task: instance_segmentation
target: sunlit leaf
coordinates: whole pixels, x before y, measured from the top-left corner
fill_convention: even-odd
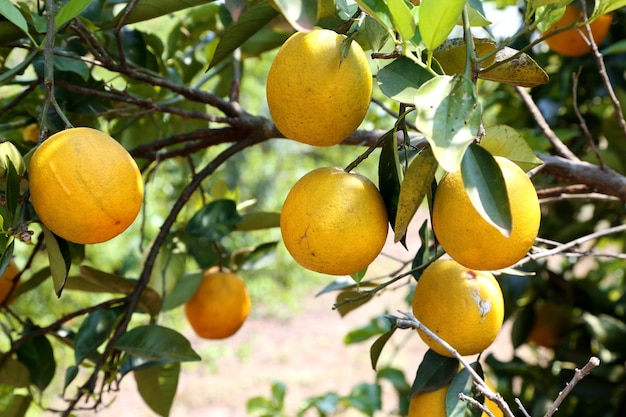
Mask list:
[[[474,84],[468,79],[459,75],[453,76],[438,76],[428,81],[420,87],[414,99],[417,112],[416,121],[417,127],[425,136],[432,148],[435,157],[440,165],[448,172],[453,172],[458,169],[466,149],[475,139],[480,126],[481,112],[481,107],[476,96]]]
[[[393,24],[391,16],[385,0],[356,0],[356,2],[362,10],[366,12],[370,16],[376,20],[384,26],[388,28],[393,28]]]
[[[391,325],[388,319],[383,316],[379,316],[371,319],[367,325],[350,331],[344,338],[344,344],[350,344],[362,342],[370,338],[387,332],[391,330]]]
[[[432,51],[436,48],[445,40],[456,25],[467,0],[447,0],[444,8],[440,0],[422,0],[420,4],[419,13],[419,30],[423,41],[427,49]]]
[[[145,403],[157,414],[164,417],[168,416],[177,390],[180,371],[180,363],[176,362],[157,367],[152,367],[145,369],[134,370],[133,374],[137,385],[137,389]]]
[[[28,24],[26,20],[20,12],[18,8],[10,1],[2,0],[0,3],[0,15],[4,16],[7,20],[16,26],[20,29],[26,34],[30,36],[28,29]]]
[[[626,6],[626,0],[596,0],[594,3],[594,9],[591,17],[595,17],[610,13],[621,8]]]
[[[464,73],[467,60],[467,46],[463,38],[453,38],[451,39],[446,39],[438,48],[433,51],[433,55],[446,74],[451,75]],[[496,50],[496,43],[490,39],[478,38],[473,39],[476,56],[480,58]],[[481,64],[483,68],[495,62],[495,55]]]
[[[171,292],[166,295],[163,301],[162,311],[170,310],[184,304],[196,291],[203,279],[203,273],[199,270],[198,272],[188,273],[178,280]]]
[[[510,47],[505,47],[497,52],[496,57],[496,61],[493,68],[480,71],[478,75],[480,79],[493,81],[516,86],[525,87],[534,87],[538,85],[545,84],[550,80],[547,74],[527,53],[522,53],[512,59],[509,59],[520,52]],[[505,63],[499,64],[501,62]]]
[[[212,3],[217,0],[160,0],[157,2],[153,0],[139,0],[135,5],[131,11],[125,18],[125,22],[128,24],[139,22],[170,14],[177,11],[196,6]],[[114,18],[104,26],[106,27],[115,27],[124,14],[125,10],[123,7]]]
[[[318,1],[303,1],[281,0],[273,0],[276,6],[292,27],[296,30],[302,32],[307,32],[312,30],[317,20],[318,14]]]
[[[150,324],[133,328],[121,336],[116,342],[115,347],[120,350],[136,356],[152,360],[158,360],[170,362],[197,361],[201,359],[199,355],[193,350],[188,340],[181,334],[170,328],[154,324]]]
[[[55,24],[56,28],[58,28],[75,17],[79,16],[89,5],[91,2],[91,0],[71,0],[64,4],[55,17]]]
[[[495,227],[505,236],[509,237],[512,229],[512,220],[509,200],[503,175],[495,160],[487,150],[476,145],[472,145],[468,148],[461,165],[461,172],[465,188],[469,198],[477,212],[487,221]]]
[[[279,227],[280,223],[280,213],[272,212],[255,212],[242,215],[242,220],[235,225],[235,230],[240,231],[247,231],[260,230]]]
[[[16,388],[27,387],[30,382],[29,370],[23,363],[11,356],[4,358],[4,353],[0,358],[3,362],[3,365],[0,369],[0,384],[5,385],[9,385]]]
[[[225,31],[222,35],[209,65],[209,69],[213,67],[224,59],[251,37],[260,30],[270,21],[278,15],[278,12],[266,2],[262,2],[247,8],[237,21],[227,27]]]
[[[414,158],[409,165],[402,181],[399,197],[397,215],[395,220],[394,235],[394,241],[398,242],[405,236],[410,223],[431,187],[438,165],[433,155],[430,147],[427,147]]]
[[[387,0],[387,5],[391,15],[395,30],[401,35],[404,40],[410,40],[414,36],[416,28],[416,22],[414,21],[412,13],[405,0]]]
[[[488,150],[492,155],[504,157],[514,162],[526,172],[527,172],[543,163],[535,154],[524,138],[512,127],[505,125],[495,125],[485,128],[485,136],[481,139],[480,146]]]
[[[376,79],[381,90],[385,95],[399,102],[412,104],[419,88],[427,81],[434,77],[433,75],[410,59],[405,57],[401,57],[394,60],[389,64],[381,68],[378,73]]]

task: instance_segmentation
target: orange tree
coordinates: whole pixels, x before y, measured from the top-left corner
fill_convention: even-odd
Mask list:
[[[70,415],[76,407],[95,409],[103,405],[103,393],[116,388],[126,375],[133,374],[144,401],[160,415],[169,415],[182,362],[200,360],[183,334],[160,323],[160,318],[189,300],[202,281],[202,272],[184,274],[177,259],[188,259],[201,271],[217,266],[236,271],[255,267],[279,242],[262,242],[253,247],[236,247],[232,234],[279,227],[279,216],[239,204],[226,192],[210,194],[202,185],[234,161],[243,165],[230,168],[236,182],[245,168],[237,154],[283,136],[262,106],[254,114],[246,89],[254,59],[272,53],[294,33],[326,28],[347,36],[338,44],[339,64],[357,42],[366,55],[374,78],[373,96],[365,122],[341,143],[363,148],[362,156],[344,163],[351,172],[366,158],[378,158],[378,184],[397,246],[403,244],[420,207],[431,208],[444,173],[460,171],[470,201],[483,220],[506,238],[512,236],[512,212],[503,174],[493,156],[508,158],[531,176],[541,204],[542,222],[532,249],[520,259],[495,273],[505,299],[505,319],[512,322],[513,359],[504,363],[489,355],[464,357],[409,313],[386,315],[347,336],[348,343],[372,339],[371,354],[378,382],[357,387],[348,398],[330,395],[313,398],[302,408],[324,415],[340,407],[354,407],[371,416],[380,406],[380,379],[389,378],[400,393],[397,414],[406,414],[410,397],[446,387],[446,415],[486,412],[484,396],[497,403],[505,415],[552,415],[558,406],[560,414],[616,416],[626,412],[626,315],[624,233],[626,126],[624,119],[624,0],[580,2],[582,17],[567,26],[552,26],[562,18],[568,1],[394,0],[127,1],[87,0],[0,2],[0,117],[2,185],[0,270],[4,271],[18,252],[22,271],[10,280],[12,303],[2,305],[1,410],[2,415],[24,415],[33,402],[46,409],[49,397],[63,395],[62,415]],[[94,269],[89,248],[59,237],[41,221],[31,203],[28,166],[36,147],[54,133],[77,126],[91,127],[108,133],[127,149],[142,173],[147,197],[135,225],[123,233],[144,250],[133,277],[124,263],[138,257],[132,244],[118,249],[109,265]],[[364,270],[354,274],[352,284],[333,280],[323,291],[338,291],[336,308],[344,315],[391,287],[419,283],[420,272],[445,254],[432,230],[428,209],[419,225],[420,248],[407,247],[407,261],[384,277],[370,277]],[[429,350],[422,360],[403,369],[376,369],[385,344],[397,330],[417,328],[445,348],[446,357]],[[19,302],[47,289],[50,282],[61,304],[72,290],[99,295],[93,303],[66,311],[47,324],[25,314]],[[552,52],[543,40],[573,29],[587,40],[590,53],[576,57]],[[561,306],[548,348],[537,342],[536,318],[549,330],[541,305]],[[251,412],[281,413],[281,403],[257,399],[250,402]],[[594,38],[592,22],[609,14],[613,17],[606,39]],[[62,392],[51,392],[50,381],[57,372],[65,373]],[[162,175],[180,191],[150,187]],[[501,21],[512,30],[503,35],[490,30],[492,21]],[[70,349],[69,363],[56,363],[55,350]],[[500,396],[481,377],[487,367]],[[330,108],[317,101],[309,105],[322,114]],[[480,299],[482,315],[490,311],[489,303]],[[406,382],[405,371],[417,368],[417,374]],[[58,179],[51,165],[49,182]],[[298,117],[316,117],[305,110]],[[285,394],[277,384],[278,401]],[[73,182],[83,184],[79,171]]]

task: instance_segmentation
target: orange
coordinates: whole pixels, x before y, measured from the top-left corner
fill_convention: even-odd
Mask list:
[[[236,333],[248,317],[251,306],[251,300],[243,278],[234,272],[222,271],[213,268],[204,271],[203,280],[193,296],[185,303],[184,310],[188,321],[198,336],[207,339],[224,339]]]
[[[301,266],[317,272],[334,275],[349,275],[360,271],[367,267],[380,253],[385,243],[388,230],[388,219],[385,204],[376,186],[367,178],[358,174],[349,173],[339,168],[325,167],[310,172],[300,179],[291,189],[284,203],[280,219],[280,225],[283,241],[290,254]]]
[[[475,271],[464,267],[453,260],[437,260],[426,268],[419,279],[413,295],[412,309],[417,320],[450,345],[462,356],[480,353],[492,344],[500,330],[504,319],[504,301],[500,286],[491,273],[484,271]],[[419,329],[418,334],[431,349],[442,355],[452,357],[453,355],[438,342]]]
[[[591,48],[584,39],[587,38],[587,32],[584,26],[583,27],[570,29],[547,38],[546,42],[552,51],[568,57],[576,57],[584,55],[590,52]],[[551,31],[568,26],[577,22],[582,22],[583,18],[582,11],[579,7],[570,4],[566,6],[565,12],[561,19],[547,30],[545,34],[549,34]],[[602,15],[591,22],[590,26],[593,37],[596,44],[600,45],[608,33],[612,20],[612,15]]]
[[[465,190],[460,171],[449,173],[443,177],[435,192],[432,219],[434,233],[442,246],[451,258],[470,269],[483,270],[494,270],[510,267],[526,255],[537,237],[541,216],[539,202],[533,184],[521,168],[506,158],[496,156],[495,159],[502,172],[511,209],[512,229],[510,236],[506,237],[494,226],[486,221],[473,206]]]
[[[15,289],[20,285],[20,280],[16,283],[14,283],[14,279],[20,273],[19,269],[13,260],[11,260],[4,272],[0,277],[0,305],[9,305],[13,301]],[[9,294],[12,290],[11,296],[9,298]]]
[[[32,157],[29,170],[29,183],[32,203],[37,214],[44,225],[57,235],[69,241],[81,244],[90,244],[104,242],[122,233],[134,221],[141,207],[143,195],[143,186],[141,174],[134,160],[122,145],[106,134],[94,129],[81,127],[64,130],[52,135],[37,148]]]
[[[412,397],[410,401],[408,417],[446,417],[445,406],[445,402],[447,391],[450,385],[446,385],[434,391],[420,393]],[[498,407],[496,403],[488,399],[485,399],[485,404],[494,417],[503,417],[503,412]],[[486,379],[487,385],[493,390],[495,390],[490,380]],[[481,417],[488,417],[487,413],[483,412]]]
[[[317,146],[329,146],[338,144],[355,131],[363,120],[368,109],[372,92],[372,76],[368,61],[361,47],[355,41],[351,43],[346,55],[342,58],[343,42],[347,37],[325,29],[316,29],[309,33],[298,32],[293,35],[282,45],[273,62],[268,74],[266,88],[268,105],[272,119],[280,132],[288,138],[304,143]]]

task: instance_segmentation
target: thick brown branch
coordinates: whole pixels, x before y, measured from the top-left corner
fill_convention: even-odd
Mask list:
[[[592,190],[608,195],[616,197],[622,202],[626,202],[626,177],[619,173],[607,167],[603,169],[593,164],[582,161],[576,161],[557,156],[539,154],[538,157],[545,163],[540,169],[539,173],[553,177],[569,184],[583,184],[587,186]]]

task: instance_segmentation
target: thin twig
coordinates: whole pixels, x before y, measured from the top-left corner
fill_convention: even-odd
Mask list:
[[[489,388],[484,380],[457,351],[453,347],[424,325],[410,312],[406,312],[398,311],[404,318],[396,318],[396,325],[400,328],[411,328],[420,330],[438,343],[458,360],[469,373],[477,386],[485,397],[496,403],[506,417],[515,417],[506,401],[499,395]]]
[[[523,87],[514,87],[522,99],[540,128],[541,128],[544,134],[554,148],[557,154],[570,160],[579,161],[579,158],[565,145],[551,128],[543,116],[540,110],[529,93]]]
[[[574,372],[574,376],[565,387],[559,394],[557,398],[545,414],[544,417],[552,417],[565,398],[568,396],[577,384],[579,382],[585,377],[590,374],[592,370],[600,365],[600,360],[596,357],[591,357],[585,366],[581,369],[576,368]]]
[[[514,400],[517,405],[524,416],[525,417],[531,417],[519,398],[515,398]]]
[[[597,44],[594,39],[590,25],[586,23],[585,28],[587,34],[587,38],[598,67],[600,77],[606,89],[613,108],[614,115],[624,137],[626,139],[626,123],[620,102],[616,95],[610,80],[608,74],[602,53],[600,52]],[[588,18],[585,1],[581,1],[581,5],[583,13],[583,18],[586,22]]]
[[[573,110],[579,121],[579,124],[582,131],[588,144],[594,152],[596,158],[601,169],[604,169],[605,165],[603,159],[600,154],[594,139],[591,133],[585,120],[580,112],[578,105],[578,96],[577,92],[578,88],[578,83],[582,68],[579,68],[578,72],[572,74],[572,80]]]
[[[530,254],[525,257],[512,267],[520,266],[532,260],[547,257],[561,253],[571,248],[586,242],[597,239],[601,237],[622,232],[626,232],[626,224],[624,224],[619,226],[597,231],[593,233],[586,235],[563,244],[561,244],[553,248],[536,253]]]

